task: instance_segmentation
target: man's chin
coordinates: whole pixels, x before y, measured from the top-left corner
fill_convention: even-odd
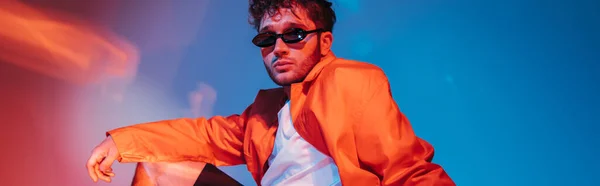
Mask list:
[[[301,81],[301,79],[297,78],[296,78],[291,74],[277,74],[276,76],[271,79],[275,82],[274,83],[280,86],[288,86],[294,83],[297,83]]]

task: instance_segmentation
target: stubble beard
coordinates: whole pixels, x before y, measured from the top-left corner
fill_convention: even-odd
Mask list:
[[[318,62],[320,62],[322,57],[320,53],[320,45],[317,45],[317,47],[308,58],[304,59],[301,64],[297,70],[290,72],[285,72],[288,73],[293,73],[291,78],[287,79],[283,79],[279,80],[274,76],[273,72],[275,69],[265,63],[265,67],[269,75],[269,76],[274,83],[280,86],[289,86],[292,84],[302,82],[313,68],[315,67]]]

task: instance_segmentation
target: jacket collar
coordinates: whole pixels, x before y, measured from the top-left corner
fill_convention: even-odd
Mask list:
[[[313,81],[317,76],[323,69],[326,66],[336,59],[336,56],[332,53],[334,52],[330,52],[329,54],[322,58],[320,62],[316,64],[306,77],[302,83],[306,82]]]
[[[332,53],[334,52],[330,52],[330,53],[321,59],[321,61],[314,66],[302,82],[291,84],[290,91],[290,97],[286,97],[288,96],[284,94],[285,95],[282,101],[282,106],[286,100],[291,99],[289,100],[294,100],[295,95],[299,94],[304,89],[303,86],[306,83],[314,81],[319,74],[321,73],[324,68],[324,67],[333,62],[333,61],[338,58]],[[284,92],[282,88],[281,87],[281,92]]]

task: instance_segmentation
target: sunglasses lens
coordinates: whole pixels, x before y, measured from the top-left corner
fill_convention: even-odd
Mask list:
[[[283,34],[283,40],[287,43],[295,43],[300,41],[303,40],[306,35],[304,30],[298,29],[296,29],[294,30]]]
[[[253,43],[254,44],[259,47],[266,47],[270,46],[274,44],[276,40],[276,38],[274,35],[270,34],[260,34],[256,36],[255,36],[252,41]]]
[[[259,47],[268,47],[274,45],[279,37],[281,37],[284,42],[287,43],[296,43],[301,41],[306,37],[307,33],[307,32],[301,29],[293,29],[289,31],[284,33],[279,36],[275,34],[271,33],[265,33],[259,34],[253,38],[252,43]]]

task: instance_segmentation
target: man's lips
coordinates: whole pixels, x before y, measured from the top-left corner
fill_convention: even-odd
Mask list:
[[[290,62],[292,61],[284,60],[277,60],[272,66],[275,71],[280,73],[285,72],[291,70],[294,63]]]
[[[279,60],[275,62],[275,64],[274,62],[272,66],[275,68],[289,65],[294,64],[290,61],[284,60]]]

